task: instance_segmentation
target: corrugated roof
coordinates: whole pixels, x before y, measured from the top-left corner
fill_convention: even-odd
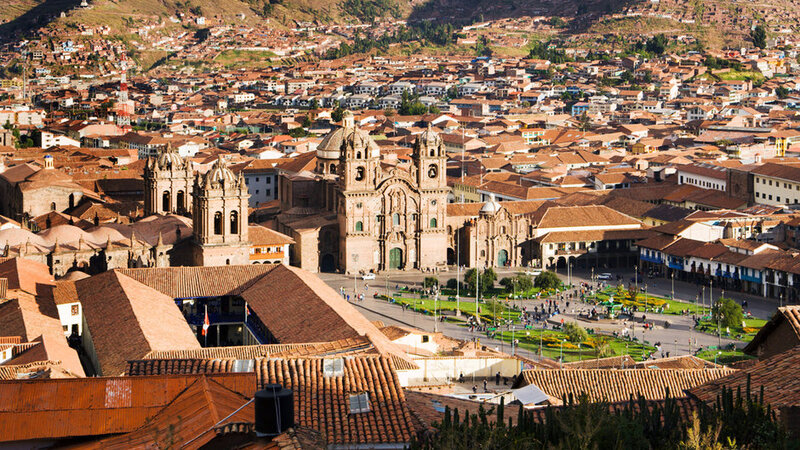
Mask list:
[[[87,378],[22,381],[0,381],[0,421],[3,431],[0,435],[0,443],[36,439],[55,439],[82,436],[95,436],[129,432],[138,428],[176,398],[182,392],[201,377],[193,375],[164,375],[153,377]],[[251,397],[255,391],[254,375],[249,373],[211,375],[212,379],[232,390]]]

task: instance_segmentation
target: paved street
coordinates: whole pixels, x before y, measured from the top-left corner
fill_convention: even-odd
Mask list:
[[[380,320],[387,324],[405,325],[433,331],[435,326],[447,336],[463,340],[480,339],[482,343],[510,353],[509,344],[487,338],[485,333],[470,332],[468,328],[445,322],[435,323],[433,317],[415,313],[384,301],[373,299],[373,294],[377,292],[381,294],[394,293],[397,285],[404,286],[421,287],[425,277],[432,274],[416,272],[400,272],[378,275],[375,280],[363,280],[359,277],[346,277],[340,274],[323,273],[319,276],[334,289],[344,288],[346,293],[352,295],[354,291],[365,294],[365,300],[354,304],[369,320]],[[662,342],[662,352],[669,352],[671,356],[687,354],[699,347],[736,342],[693,331],[693,322],[690,316],[647,314],[647,321],[656,323],[655,329],[644,331],[641,325],[641,313],[637,313],[635,322],[625,324],[622,320],[609,323],[579,321],[582,326],[610,333],[627,327],[635,336],[652,344]],[[754,316],[766,319],[770,317],[778,305],[774,300],[729,291],[723,293],[741,303],[742,299],[748,301],[748,309]],[[647,285],[648,294],[667,296],[671,294],[673,287],[670,279],[647,279],[639,282],[641,286]],[[674,281],[674,292],[677,300],[694,300],[701,292],[699,286],[689,283]],[[591,309],[590,305],[572,301],[562,314],[553,317],[549,322],[574,321],[580,311]],[[592,272],[577,272],[570,274],[572,284],[589,281]],[[455,269],[435,274],[443,285],[447,279],[457,277]],[[516,303],[529,309],[542,304],[544,300],[524,300]],[[522,269],[496,269],[498,279],[517,273]],[[622,275],[626,283],[633,277],[633,270],[625,272],[610,272],[613,276]],[[533,359],[538,357],[533,353],[520,348],[518,354]],[[723,292],[714,287],[714,298],[718,298]],[[568,275],[562,271],[559,275],[566,283]],[[703,294],[708,305],[708,286]],[[664,321],[670,321],[670,328],[664,328]],[[464,301],[475,301],[473,297]]]

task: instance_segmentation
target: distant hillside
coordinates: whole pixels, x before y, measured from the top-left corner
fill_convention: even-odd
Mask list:
[[[408,19],[413,22],[437,20],[460,23],[527,16],[559,16],[570,24],[563,31],[569,33],[617,33],[670,31],[698,35],[710,34],[723,40],[742,39],[754,23],[765,23],[774,35],[800,25],[800,0],[761,0],[757,2],[737,0],[89,0],[90,8],[80,8],[80,0],[5,0],[0,12],[0,38],[14,38],[16,33],[23,33],[50,23],[55,26],[86,25],[110,25],[114,34],[124,34],[139,24],[162,22],[179,14],[205,17],[216,23],[240,20],[243,13],[250,25],[268,17],[274,24],[290,25],[295,22],[346,23],[370,22],[378,18]]]

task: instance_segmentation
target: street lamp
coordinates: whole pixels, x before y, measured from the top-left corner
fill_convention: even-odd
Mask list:
[[[645,313],[647,312],[648,300],[648,287],[647,283],[644,284],[645,292]]]
[[[563,344],[565,341],[565,339],[562,339],[560,343],[560,359],[561,367],[563,370]]]
[[[434,285],[433,290],[434,288],[434,332],[438,332],[438,321],[437,312],[439,292],[438,285]]]
[[[674,274],[675,276],[674,270],[671,274],[671,281],[672,285],[671,290],[671,299],[674,300],[675,300],[674,287]]]

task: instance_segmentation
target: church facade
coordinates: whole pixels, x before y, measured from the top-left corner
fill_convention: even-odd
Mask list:
[[[282,214],[278,217],[279,231],[292,235],[296,242],[293,263],[311,271],[341,271],[347,273],[361,273],[390,270],[430,269],[446,265],[447,234],[445,225],[448,189],[445,176],[446,154],[441,138],[429,128],[420,135],[414,144],[411,163],[388,163],[381,159],[380,148],[368,134],[357,126],[351,113],[345,112],[341,127],[325,137],[318,147],[313,173],[282,179]],[[305,195],[295,195],[299,189],[311,190]]]

